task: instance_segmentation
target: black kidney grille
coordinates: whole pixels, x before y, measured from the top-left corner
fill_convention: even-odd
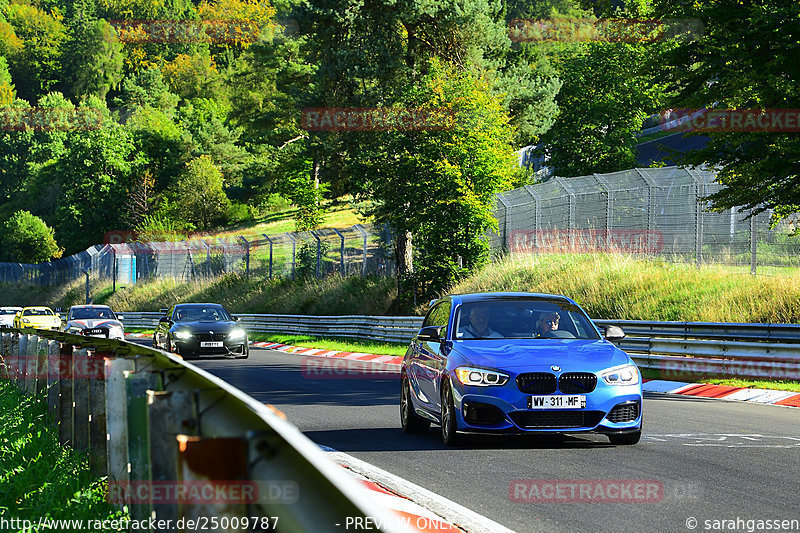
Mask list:
[[[557,386],[557,381],[555,375],[550,373],[525,373],[517,376],[516,380],[519,388],[523,393],[539,395],[550,394],[555,393]]]
[[[569,394],[579,394],[590,393],[595,389],[597,382],[597,376],[592,373],[574,372],[572,373],[565,373],[560,376],[559,381],[559,389],[562,393]]]
[[[225,340],[225,334],[195,334],[194,336],[197,340],[202,342],[205,341],[221,341]]]
[[[628,402],[619,404],[613,408],[607,417],[610,422],[617,423],[633,422],[639,417],[639,402],[633,402]]]
[[[604,413],[600,411],[544,411],[518,411],[509,413],[509,416],[516,425],[525,429],[548,429],[571,428],[593,428],[601,421]]]

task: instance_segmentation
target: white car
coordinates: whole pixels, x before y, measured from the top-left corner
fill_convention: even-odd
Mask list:
[[[19,307],[0,307],[0,328],[9,328],[13,327],[13,323],[17,312],[21,312],[23,308]]]
[[[121,321],[124,317],[120,315],[116,315],[109,306],[93,305],[83,305],[70,307],[67,317],[67,321],[64,330],[67,333],[90,336],[111,338],[112,339],[124,340],[124,328]]]

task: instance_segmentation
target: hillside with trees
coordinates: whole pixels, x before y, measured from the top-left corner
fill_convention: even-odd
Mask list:
[[[772,60],[758,65],[738,47],[743,39],[769,54],[781,47],[784,58],[797,47],[791,24],[783,35],[767,31],[785,20],[798,20],[797,3],[781,0],[750,8],[728,0],[676,4],[654,0],[591,1],[567,0],[352,1],[345,4],[311,0],[0,0],[0,221],[49,236],[42,250],[5,249],[7,260],[50,259],[102,242],[106,231],[136,230],[145,236],[242,225],[269,212],[277,197],[300,207],[297,230],[313,229],[320,223],[322,199],[354,197],[365,215],[394,228],[401,298],[409,280],[429,294],[453,283],[486,261],[488,250],[483,234],[496,223],[491,214],[494,193],[532,180],[518,165],[516,149],[537,143],[559,176],[626,170],[633,165],[637,132],[646,117],[670,107],[714,104],[796,107],[796,64]],[[766,204],[785,215],[795,210],[796,164],[779,157],[796,149],[794,137],[758,137],[742,152],[742,137],[720,134],[703,154],[693,154],[689,162],[721,164],[731,192],[719,197],[721,205]],[[706,31],[695,39],[518,39],[510,29],[520,20],[594,20],[599,17],[653,18],[662,16],[696,18]],[[451,127],[436,130],[398,129],[367,131],[314,130],[302,126],[304,108],[451,110]],[[777,155],[771,165],[758,161],[759,152]],[[738,15],[752,18],[758,26],[740,25]],[[735,66],[719,60],[729,53]]]

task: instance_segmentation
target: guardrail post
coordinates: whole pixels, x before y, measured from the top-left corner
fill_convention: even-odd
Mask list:
[[[48,359],[50,340],[41,337],[39,340],[37,352],[37,367],[35,387],[35,395],[40,398],[43,398],[47,392],[49,370]]]
[[[128,422],[126,384],[124,373],[134,371],[134,360],[119,358],[105,359],[105,372],[106,376],[105,385],[107,448],[107,471],[109,478],[113,481],[129,481],[128,464],[129,459],[128,448]]]
[[[55,341],[50,341],[48,345],[47,367],[48,369],[46,381],[47,393],[47,407],[49,421],[53,425],[58,426],[58,419],[60,412],[60,386],[62,373],[61,371],[60,350],[61,346],[59,342]]]
[[[178,507],[178,517],[196,521],[204,517],[225,517],[230,518],[249,516],[247,512],[247,504],[256,503],[257,487],[253,481],[246,481],[248,470],[248,444],[243,438],[203,438],[194,436],[178,435],[178,479],[181,486],[190,486],[199,482],[203,487],[207,484],[212,486],[217,482],[227,486],[232,482],[238,484],[236,491],[240,496],[237,501],[215,501],[182,503]],[[249,531],[243,525],[239,527],[222,528],[218,531]],[[219,460],[224,457],[224,461]]]
[[[16,386],[22,391],[24,391],[24,384],[27,374],[27,368],[26,364],[27,354],[27,348],[29,337],[27,334],[19,334],[17,349],[15,353],[15,368],[17,369],[16,376]]]
[[[85,371],[88,366],[88,350],[84,348],[74,351],[72,360],[73,378],[73,402],[74,416],[73,439],[73,448],[78,451],[84,451],[88,450],[89,442],[89,384]]]
[[[73,397],[74,381],[73,355],[74,350],[72,344],[65,343],[60,346],[59,363],[60,374],[59,385],[59,441],[62,445],[73,442],[74,424],[74,401]]]
[[[105,354],[96,351],[87,362],[89,363],[87,372],[89,404],[89,459],[90,471],[96,478],[107,474],[107,449],[108,441],[106,423],[105,370]]]
[[[26,366],[25,369],[24,390],[26,395],[30,396],[34,396],[36,391],[36,375],[38,371],[38,353],[39,337],[36,335],[30,335],[26,346],[25,361]]]
[[[163,483],[176,489],[178,469],[178,435],[197,425],[193,397],[191,391],[157,391],[147,390],[147,401],[148,442],[150,469],[150,479],[154,487]],[[152,499],[153,516],[158,520],[172,520],[174,524],[178,519],[177,502],[166,502]]]
[[[148,442],[147,402],[147,391],[161,388],[160,377],[157,373],[143,371],[135,372],[123,371],[126,386],[128,445],[129,475],[131,483],[147,483],[150,478],[150,472]],[[130,505],[132,519],[141,520],[150,518],[150,505],[145,503],[134,503]]]
[[[266,234],[262,234],[267,241],[269,245],[269,279],[273,279],[273,240]]]

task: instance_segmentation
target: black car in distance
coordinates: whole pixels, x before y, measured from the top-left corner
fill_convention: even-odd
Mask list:
[[[230,315],[220,304],[206,303],[187,303],[176,305],[168,310],[161,310],[166,314],[160,319],[154,334],[153,347],[178,354],[183,357],[224,356],[236,358],[246,358],[250,355],[247,332],[237,324],[238,318]]]

